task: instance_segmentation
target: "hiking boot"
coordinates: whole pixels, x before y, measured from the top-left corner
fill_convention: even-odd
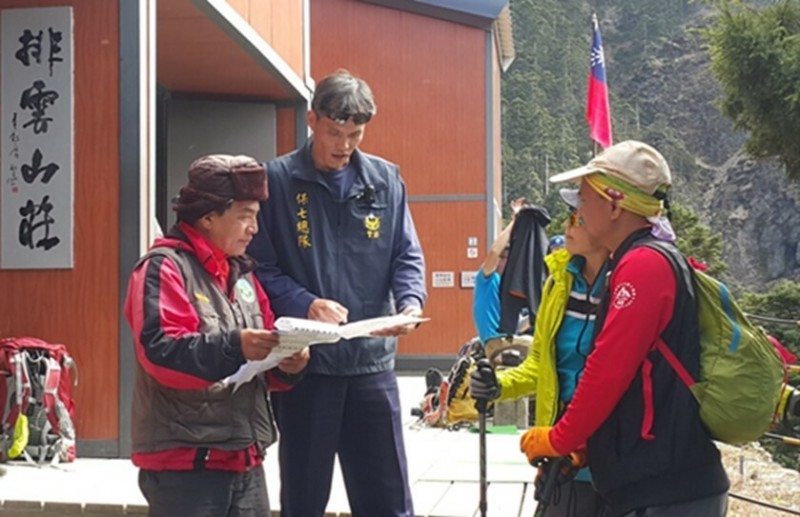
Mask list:
[[[429,368],[426,372],[425,376],[426,386],[426,395],[434,393],[439,389],[443,380],[443,374],[438,369],[434,368]]]

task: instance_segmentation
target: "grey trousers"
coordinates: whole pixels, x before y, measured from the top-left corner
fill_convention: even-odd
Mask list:
[[[182,471],[159,471],[139,470],[139,486],[149,504],[149,517],[175,517],[179,516],[202,517],[261,517],[270,515],[270,509],[263,466],[258,466],[244,473],[216,470]]]

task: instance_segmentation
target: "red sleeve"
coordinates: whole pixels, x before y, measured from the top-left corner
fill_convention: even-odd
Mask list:
[[[611,276],[609,288],[610,295],[609,308],[604,324],[596,338],[593,351],[587,359],[584,371],[572,400],[562,418],[550,433],[551,444],[559,452],[567,454],[583,445],[609,416],[637,374],[649,352],[672,318],[676,291],[675,275],[667,259],[654,249],[640,246],[626,253]]]
[[[137,358],[145,371],[161,384],[174,389],[202,389],[234,373],[244,362],[240,342],[240,331],[209,333],[199,333],[200,320],[186,292],[182,274],[171,260],[161,255],[156,255],[145,262],[131,274],[125,305],[125,315],[133,332]]]
[[[275,316],[271,309],[271,305],[268,297],[266,293],[255,275],[251,273],[251,279],[255,287],[257,297],[262,314],[264,323],[264,328],[268,330],[273,330],[274,328]]]
[[[291,390],[305,375],[303,371],[295,375],[288,374],[283,372],[277,367],[274,367],[266,372],[267,383],[269,391],[281,392]]]

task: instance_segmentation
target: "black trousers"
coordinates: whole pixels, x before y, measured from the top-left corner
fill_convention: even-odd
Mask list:
[[[661,506],[653,506],[628,513],[623,517],[722,517],[726,515],[727,511],[728,492],[720,494],[684,503]]]
[[[154,517],[174,517],[178,516],[197,517],[261,517],[270,515],[270,509],[263,466],[259,466],[245,473],[216,470],[182,471],[161,471],[139,470],[139,486],[149,505],[149,516]]]
[[[558,487],[557,492],[544,513],[544,517],[595,517],[604,515],[604,504],[601,498],[594,490],[590,482],[582,481],[572,479]]]
[[[279,441],[281,476],[281,517],[320,517],[324,515],[330,493],[335,457],[339,458],[351,512],[354,517],[412,517],[414,513],[408,481],[406,458],[403,440],[399,396],[395,373],[390,371],[375,374],[348,376],[329,376],[309,374],[290,391],[273,393],[273,405],[281,434]]]

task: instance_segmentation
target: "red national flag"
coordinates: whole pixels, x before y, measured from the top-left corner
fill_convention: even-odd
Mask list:
[[[596,14],[593,18],[593,36],[588,84],[588,93],[586,115],[590,131],[590,137],[604,148],[610,147],[612,143],[612,133],[604,57],[601,37]]]

